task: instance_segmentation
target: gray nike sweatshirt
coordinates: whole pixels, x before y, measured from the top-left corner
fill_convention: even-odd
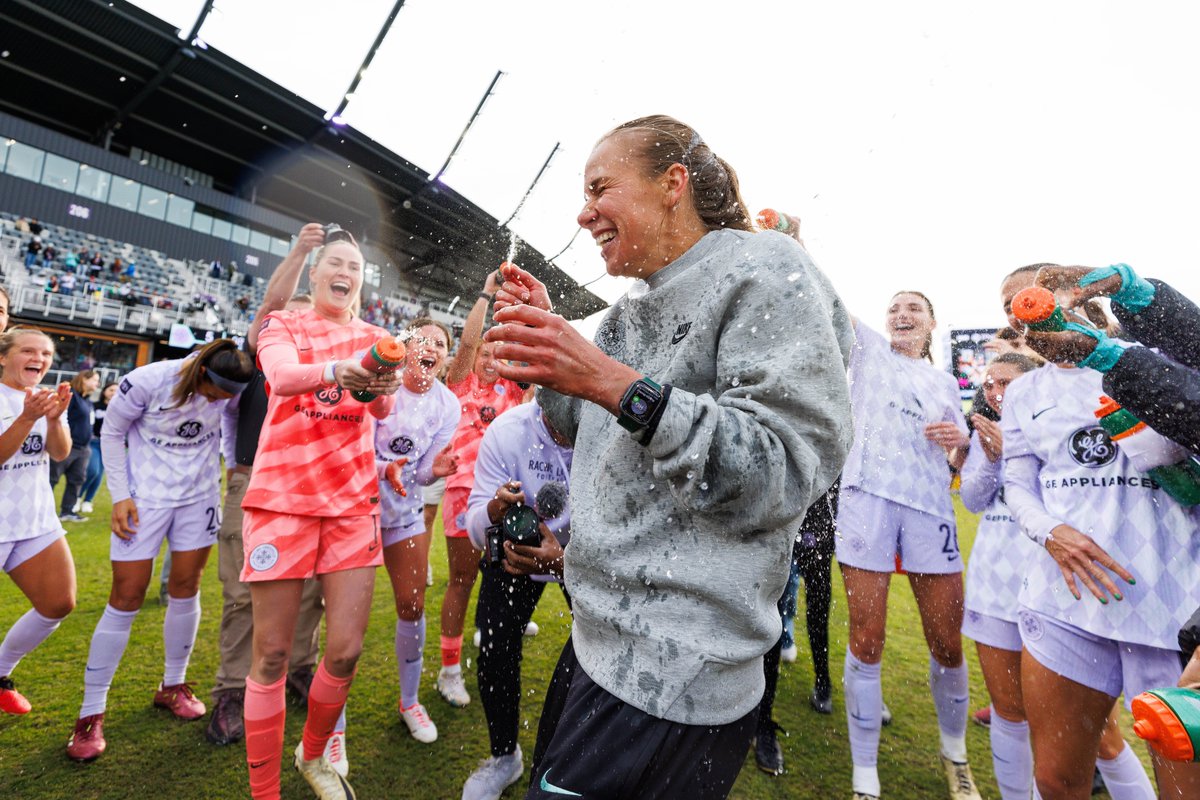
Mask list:
[[[776,605],[787,581],[792,541],[805,510],[834,482],[850,448],[852,429],[846,370],[853,336],[848,314],[824,275],[796,242],[781,233],[710,232],[676,261],[649,277],[645,294],[631,293],[613,306],[597,331],[596,344],[610,356],[673,388],[656,432],[646,447],[619,425],[616,418],[597,405],[545,391],[539,397],[555,428],[574,440],[571,492],[573,536],[565,557],[565,581],[573,601],[573,642],[581,667],[603,689],[653,716],[684,724],[717,725],[736,721],[757,706],[764,689],[762,655],[780,638],[781,624]]]

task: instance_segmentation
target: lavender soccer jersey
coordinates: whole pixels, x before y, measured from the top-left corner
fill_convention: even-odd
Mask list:
[[[0,494],[3,498],[3,510],[0,514],[0,542],[14,542],[63,531],[57,515],[52,489],[49,482],[49,455],[46,449],[48,421],[43,417],[36,421],[20,448],[5,462],[0,465]],[[23,412],[26,392],[0,384],[0,433],[8,429]],[[55,424],[67,429],[67,418],[65,412]]]
[[[946,520],[955,519],[949,491],[950,475],[944,450],[926,438],[922,429],[931,422],[952,421],[966,431],[955,378],[925,362],[909,358],[893,352],[888,341],[860,321],[855,326],[856,340],[851,351],[849,375],[855,439],[842,473],[842,486],[855,488]]]
[[[420,488],[436,481],[432,473],[433,459],[450,443],[462,413],[458,399],[444,384],[435,381],[428,392],[421,394],[411,392],[402,385],[397,393],[394,409],[387,418],[377,421],[375,433],[375,458],[380,477],[381,528],[403,528],[423,521],[424,505]],[[402,480],[408,496],[400,496],[382,476],[386,465],[400,458],[408,458],[402,469]]]
[[[992,463],[987,459],[976,431],[973,435],[970,452],[962,470],[962,496],[974,491],[980,497],[991,498],[981,517],[967,567],[965,606],[967,613],[982,614],[1013,623],[1017,622],[1019,606],[1018,597],[1023,579],[1032,562],[1038,559],[1050,560],[1048,555],[1023,533],[1003,498],[1003,462]]]
[[[1108,438],[1093,415],[1102,391],[1102,375],[1092,370],[1045,367],[1020,377],[1008,387],[1002,423],[1006,460],[1033,454],[1040,463],[1038,488],[1047,514],[1087,534],[1136,577],[1136,586],[1116,579],[1125,600],[1101,605],[1084,588],[1082,600],[1072,598],[1053,558],[1039,558],[1029,564],[1020,594],[1020,604],[1103,638],[1175,650],[1177,632],[1200,603],[1200,512],[1184,510],[1145,474],[1140,473]]]
[[[232,418],[226,414],[227,400],[211,401],[196,394],[177,407],[171,396],[184,360],[170,360],[139,367],[124,378],[108,407],[101,436],[101,444],[108,486],[114,502],[129,498],[148,508],[172,508],[218,495],[220,482],[219,451],[223,428],[229,434]]]

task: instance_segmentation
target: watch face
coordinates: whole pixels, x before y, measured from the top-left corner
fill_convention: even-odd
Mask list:
[[[635,394],[631,399],[629,411],[634,417],[641,417],[645,415],[649,407],[648,401],[639,394]]]

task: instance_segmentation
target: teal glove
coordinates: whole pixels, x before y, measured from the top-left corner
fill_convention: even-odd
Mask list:
[[[1079,286],[1083,287],[1118,274],[1122,281],[1121,289],[1111,296],[1111,300],[1131,312],[1136,313],[1148,307],[1154,299],[1155,293],[1154,285],[1139,277],[1129,265],[1121,263],[1092,270],[1079,281]]]

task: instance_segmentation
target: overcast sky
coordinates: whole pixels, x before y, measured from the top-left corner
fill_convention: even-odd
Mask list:
[[[563,146],[512,228],[549,257],[569,243],[582,200],[582,167],[597,137],[620,122],[649,113],[669,113],[694,126],[739,173],[745,200],[755,212],[766,205],[799,214],[808,248],[857,315],[878,328],[891,293],[905,287],[929,294],[944,328],[1000,325],[997,287],[1004,272],[1035,260],[1100,265],[1123,261],[1200,299],[1200,48],[1194,46],[1200,7],[1193,3],[1044,2],[711,2],[707,0],[610,0],[602,4],[547,0],[408,0],[344,116],[349,123],[429,172],[439,168],[497,69],[506,73],[445,177],[448,185],[504,221],[557,141]],[[221,0],[200,34],[207,42],[325,109],[336,107],[392,5],[392,0]],[[582,234],[557,263],[582,283],[604,272],[591,238]],[[137,4],[187,31],[201,7],[201,0],[137,0]],[[605,277],[591,287],[610,302],[625,292],[625,282]]]

